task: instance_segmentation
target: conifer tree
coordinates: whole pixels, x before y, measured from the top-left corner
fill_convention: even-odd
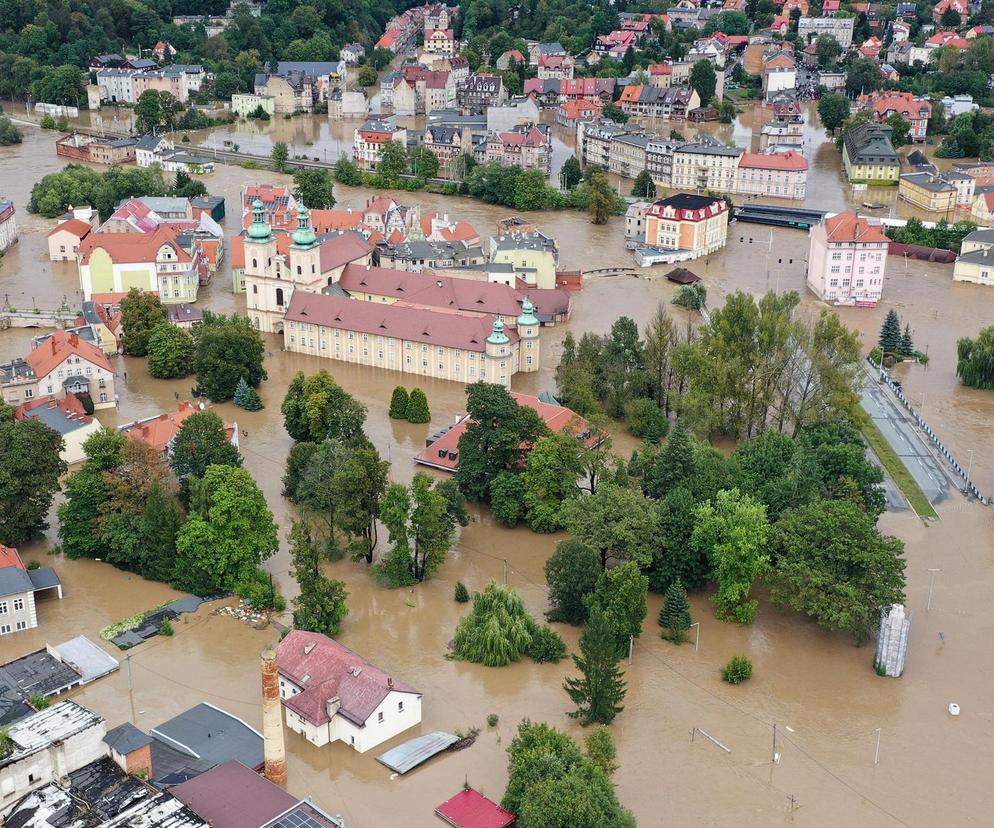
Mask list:
[[[581,673],[580,677],[567,679],[563,687],[578,709],[567,714],[573,718],[578,718],[584,726],[598,721],[608,725],[623,708],[622,704],[626,691],[626,684],[618,667],[618,658],[613,630],[607,618],[600,611],[592,611],[590,624],[580,637],[580,655],[573,655],[574,663]]]
[[[410,393],[406,409],[406,419],[412,423],[429,423],[431,417],[429,408],[427,398],[423,390],[419,388],[414,388]]]
[[[668,629],[662,636],[678,644],[683,642],[690,627],[691,619],[686,591],[678,577],[665,592],[664,603],[659,612],[659,625]]]
[[[393,419],[406,419],[408,403],[409,399],[407,389],[403,386],[396,386],[392,393],[389,410],[389,417]]]
[[[882,326],[878,343],[881,350],[884,354],[895,354],[899,352],[901,344],[901,334],[900,321],[897,313],[894,309],[890,309]]]
[[[682,419],[678,419],[676,424],[658,458],[655,464],[645,471],[645,488],[648,495],[657,499],[663,498],[683,481],[694,474],[694,448],[691,436]]]
[[[233,401],[236,405],[248,411],[257,411],[263,409],[263,404],[259,393],[247,383],[243,376],[239,381],[234,394]]]
[[[910,329],[910,325],[906,324],[901,340],[900,349],[900,355],[903,357],[910,357],[914,356],[914,345]]]

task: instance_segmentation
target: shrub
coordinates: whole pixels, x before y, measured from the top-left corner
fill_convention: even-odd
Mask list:
[[[91,397],[89,393],[83,392],[76,395],[83,408],[86,415],[93,415],[95,408]]]
[[[471,596],[467,588],[463,582],[460,581],[456,583],[454,590],[454,598],[456,602],[463,603],[469,602]]]
[[[431,417],[429,408],[427,398],[423,390],[419,388],[414,388],[410,393],[406,410],[406,418],[410,423],[420,424],[430,422]]]
[[[731,684],[736,685],[750,678],[752,674],[752,664],[750,659],[743,655],[734,655],[721,671],[723,680]]]
[[[30,705],[37,711],[43,710],[49,707],[51,703],[48,698],[41,693],[35,692],[30,695],[28,700]]]
[[[36,560],[30,560],[26,566],[27,571],[37,570],[41,567],[40,563]]]
[[[170,619],[166,617],[162,619],[159,629],[159,635],[170,637],[174,634],[174,629]]]
[[[389,417],[393,419],[406,419],[409,398],[407,390],[404,386],[396,386],[392,393],[389,409]]]
[[[284,611],[286,607],[285,599],[273,584],[269,575],[261,569],[256,568],[253,573],[235,585],[235,593],[254,607],[261,609],[270,609],[280,612]]]
[[[535,661],[539,663],[551,662],[556,663],[566,655],[566,647],[565,643],[559,634],[549,626],[544,626],[537,629],[533,635],[531,640],[524,652]]]
[[[529,644],[537,626],[533,618],[528,614],[520,595],[508,586],[491,581],[482,593],[474,594],[472,611],[459,622],[454,639],[454,658],[492,666],[504,666],[518,660]]]
[[[487,724],[491,727],[495,727],[498,723],[499,719],[498,714],[492,713],[487,715]]]

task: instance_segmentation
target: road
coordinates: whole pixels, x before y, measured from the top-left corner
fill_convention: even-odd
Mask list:
[[[862,401],[863,406],[915,479],[929,501],[934,505],[946,499],[951,489],[960,487],[955,485],[945,467],[921,436],[915,422],[890,390],[872,375],[868,380],[863,392]],[[906,508],[906,502],[889,479],[887,485],[888,504],[896,508]]]

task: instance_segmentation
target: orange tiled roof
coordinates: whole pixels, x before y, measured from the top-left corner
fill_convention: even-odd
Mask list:
[[[85,238],[92,230],[91,224],[78,219],[70,219],[59,224],[47,234],[49,237],[60,231],[66,231],[76,236],[81,239]]]
[[[108,358],[98,346],[80,339],[76,334],[58,330],[36,347],[24,359],[39,379],[46,377],[69,356],[78,356],[107,371],[113,371]]]
[[[191,256],[177,243],[174,231],[167,224],[161,224],[151,233],[92,233],[81,243],[79,252],[83,264],[88,264],[91,253],[98,248],[104,249],[115,263],[134,263],[155,262],[157,250],[165,243],[173,247],[178,262],[191,262]]]
[[[764,153],[744,152],[740,160],[740,167],[786,170],[803,170],[808,169],[808,162],[801,153],[790,151],[781,153]]]
[[[164,452],[170,442],[179,431],[182,424],[188,417],[195,413],[206,410],[212,410],[212,406],[208,405],[203,408],[198,404],[187,401],[178,403],[176,412],[163,413],[154,418],[143,421],[136,421],[122,428],[129,436],[146,442],[160,452]],[[234,424],[225,422],[224,426],[230,440],[234,433]]]
[[[8,547],[0,544],[0,568],[11,567],[15,567],[22,570],[26,568],[21,558],[17,549],[13,547]]]
[[[889,242],[882,225],[873,224],[851,211],[844,211],[824,221],[828,240],[839,242],[845,241],[874,242]]]

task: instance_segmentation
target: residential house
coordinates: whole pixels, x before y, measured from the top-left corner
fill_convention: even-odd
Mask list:
[[[0,761],[0,813],[5,813],[22,797],[106,755],[107,750],[102,740],[105,733],[104,719],[73,701],[62,701],[13,723],[7,730],[10,749]]]
[[[388,141],[395,141],[406,149],[407,139],[407,133],[405,127],[398,127],[393,119],[378,120],[368,120],[355,130],[353,145],[353,159],[359,168],[368,171],[375,171],[380,159],[384,144]]]
[[[543,289],[554,289],[557,284],[556,277],[559,260],[559,251],[555,240],[540,232],[533,233],[513,233],[490,238],[490,262],[509,265],[513,268],[515,277],[526,285]]]
[[[105,354],[111,355],[119,352],[119,341],[123,334],[122,316],[120,311],[119,302],[105,303],[89,300],[82,303],[80,316],[74,321],[77,330],[85,326],[92,330],[95,335],[95,342]]]
[[[460,162],[464,156],[473,152],[472,134],[470,130],[447,126],[428,125],[425,130],[423,142],[423,146],[434,154],[439,163],[439,177],[460,180],[465,177],[465,165]]]
[[[249,93],[234,93],[231,97],[231,109],[234,114],[240,117],[246,118],[255,116],[260,110],[271,118],[276,114],[276,100],[272,95]]]
[[[42,396],[55,396],[60,398],[70,394],[89,394],[96,409],[115,407],[116,403],[114,388],[114,373],[106,354],[95,344],[85,341],[76,333],[57,330],[33,347],[26,357],[0,365],[0,388],[3,400],[13,407],[32,401]]]
[[[574,75],[575,62],[571,56],[567,55],[542,55],[540,58],[537,73],[537,77],[543,79],[554,79],[565,80],[572,79]]]
[[[201,309],[185,303],[166,306],[169,320],[175,326],[189,330],[196,324],[201,322],[203,317],[203,313]]]
[[[175,411],[163,413],[144,418],[119,426],[118,429],[129,437],[143,441],[167,458],[171,455],[174,443],[186,419],[194,414],[212,410],[212,406],[205,403],[193,403],[189,401],[183,401],[178,403]],[[236,448],[240,447],[238,422],[224,422],[224,428],[228,439]]]
[[[954,12],[959,15],[960,19],[965,22],[971,13],[969,3],[965,0],[940,0],[932,7],[932,20],[936,26],[942,25],[941,21],[943,16],[947,12]]]
[[[843,146],[843,162],[849,181],[853,183],[897,184],[900,176],[900,162],[891,142],[892,129],[888,124],[860,123],[846,131]]]
[[[621,60],[629,48],[634,50],[636,46],[636,34],[632,31],[621,31],[617,30],[604,35],[597,36],[594,45],[594,51],[599,54]]]
[[[800,151],[760,153],[745,152],[740,156],[734,192],[740,194],[757,195],[798,200],[805,199],[808,162]]]
[[[568,53],[561,43],[556,42],[536,43],[529,44],[529,63],[534,66],[537,66],[542,56],[551,56],[555,55],[564,56]]]
[[[677,120],[685,120],[690,112],[701,106],[701,101],[695,89],[681,87],[659,88],[647,85],[629,84],[623,91],[618,103],[619,107],[629,115]]]
[[[577,124],[577,134],[575,152],[583,167],[592,164],[607,169],[610,161],[610,147],[613,140],[619,136],[640,130],[619,126],[612,122],[599,122],[581,120]]]
[[[509,130],[490,133],[487,138],[486,155],[487,162],[494,162],[504,166],[517,166],[525,170],[538,169],[547,175],[551,173],[552,152],[551,133],[547,125],[517,125]]]
[[[452,29],[437,29],[425,32],[424,41],[424,50],[427,54],[448,57],[454,56],[456,52],[456,45],[454,35]]]
[[[469,76],[459,87],[457,91],[457,99],[459,107],[473,112],[482,112],[489,107],[503,105],[507,99],[507,93],[501,75],[477,73]]]
[[[13,201],[5,199],[0,199],[0,253],[10,248],[17,240],[16,213]]]
[[[802,17],[798,21],[797,33],[805,43],[809,43],[822,35],[830,35],[835,38],[843,49],[847,50],[852,45],[855,19],[850,17]]]
[[[538,107],[534,101],[529,98],[516,97],[499,106],[491,106],[486,109],[486,117],[485,128],[486,132],[500,132],[514,129],[520,126],[538,123],[540,116]]]
[[[964,237],[961,248],[961,252],[954,265],[953,276],[954,281],[970,282],[989,286],[994,285],[994,230],[988,229],[976,230]]]
[[[645,242],[646,234],[646,216],[652,202],[640,201],[629,204],[625,216],[625,232],[626,246],[632,246],[637,243],[641,244]]]
[[[909,136],[913,142],[925,142],[928,124],[932,114],[932,105],[928,98],[918,97],[909,92],[883,91],[882,90],[858,96],[855,106],[858,111],[872,110],[876,123],[883,123],[896,113],[910,125]]]
[[[655,183],[659,186],[670,187],[672,183],[673,173],[673,152],[684,142],[658,136],[652,136],[646,146],[646,168]]]
[[[65,443],[59,457],[70,467],[87,459],[82,445],[88,437],[102,429],[100,423],[91,416],[87,415],[82,404],[74,394],[69,394],[60,399],[54,396],[44,396],[23,403],[15,409],[14,416],[17,420],[31,419],[41,422],[61,435]],[[0,635],[3,635],[4,614],[0,612]],[[4,599],[0,596],[0,609]],[[39,570],[26,573],[30,576]],[[35,622],[27,626],[36,626]]]
[[[351,42],[344,45],[341,49],[339,53],[340,58],[348,65],[353,66],[357,65],[365,55],[365,49],[359,42]]]
[[[807,281],[808,287],[822,300],[835,305],[877,306],[880,300],[886,267],[889,241],[879,220],[858,217],[853,211],[844,211],[824,220],[810,230]]]
[[[601,116],[603,105],[600,101],[594,102],[574,99],[562,103],[556,111],[556,124],[575,131],[578,121],[596,119]]]
[[[89,222],[74,218],[62,222],[49,232],[47,237],[50,261],[76,261],[77,255],[80,245],[94,229]]]
[[[695,258],[717,251],[726,245],[729,214],[728,204],[724,198],[680,193],[653,203],[648,209],[645,217],[646,229],[645,242],[648,246],[662,250],[691,251]]]
[[[898,197],[928,212],[949,213],[956,209],[958,192],[956,187],[945,181],[938,175],[931,172],[914,172],[900,175],[898,190]]]
[[[510,49],[501,54],[496,63],[496,68],[500,70],[504,70],[509,69],[513,60],[516,66],[523,66],[529,61],[518,49]]]
[[[743,150],[737,147],[728,147],[712,142],[698,141],[682,145],[674,149],[673,156],[672,188],[680,190],[688,190],[724,192],[728,193],[733,192],[737,184],[737,169]]]
[[[797,70],[796,63],[791,53],[785,50],[781,50],[770,55],[764,60],[762,80],[765,100],[771,101],[785,92],[793,92],[796,86],[797,76]]]
[[[134,161],[136,156],[137,138],[104,138],[74,133],[56,140],[56,155],[76,160],[105,165],[116,165]]]
[[[610,144],[609,171],[627,178],[636,178],[641,172],[647,168],[647,147],[653,137],[642,133],[632,133],[619,136]]]
[[[800,116],[786,115],[779,115],[775,113],[774,118],[761,128],[760,150],[774,152],[786,151],[803,152],[804,143],[803,130],[803,121]]]
[[[561,81],[560,92],[560,102],[574,99],[599,100],[605,104],[613,101],[617,82],[612,78],[595,78],[587,77]]]
[[[333,120],[338,119],[346,120],[359,119],[367,119],[369,112],[369,102],[365,92],[336,89],[330,95],[327,102],[328,108],[328,117]]]
[[[137,140],[135,147],[135,161],[138,167],[149,167],[158,162],[158,158],[161,153],[174,149],[175,145],[165,135],[146,135]]]
[[[397,242],[381,241],[377,243],[375,254],[376,261],[385,267],[414,272],[435,271],[477,266],[485,262],[486,258],[479,244],[471,244],[462,240],[443,240],[431,241],[415,239]]]
[[[55,589],[58,599],[62,598],[61,583],[53,568],[47,567],[28,570],[16,549],[0,544],[0,637],[37,627],[36,594]],[[0,767],[4,761],[0,759]],[[22,416],[16,419],[26,419]]]
[[[934,50],[944,46],[948,46],[961,51],[970,47],[970,41],[955,31],[939,31],[927,38],[924,45],[928,57],[924,62],[928,62],[934,58]]]

